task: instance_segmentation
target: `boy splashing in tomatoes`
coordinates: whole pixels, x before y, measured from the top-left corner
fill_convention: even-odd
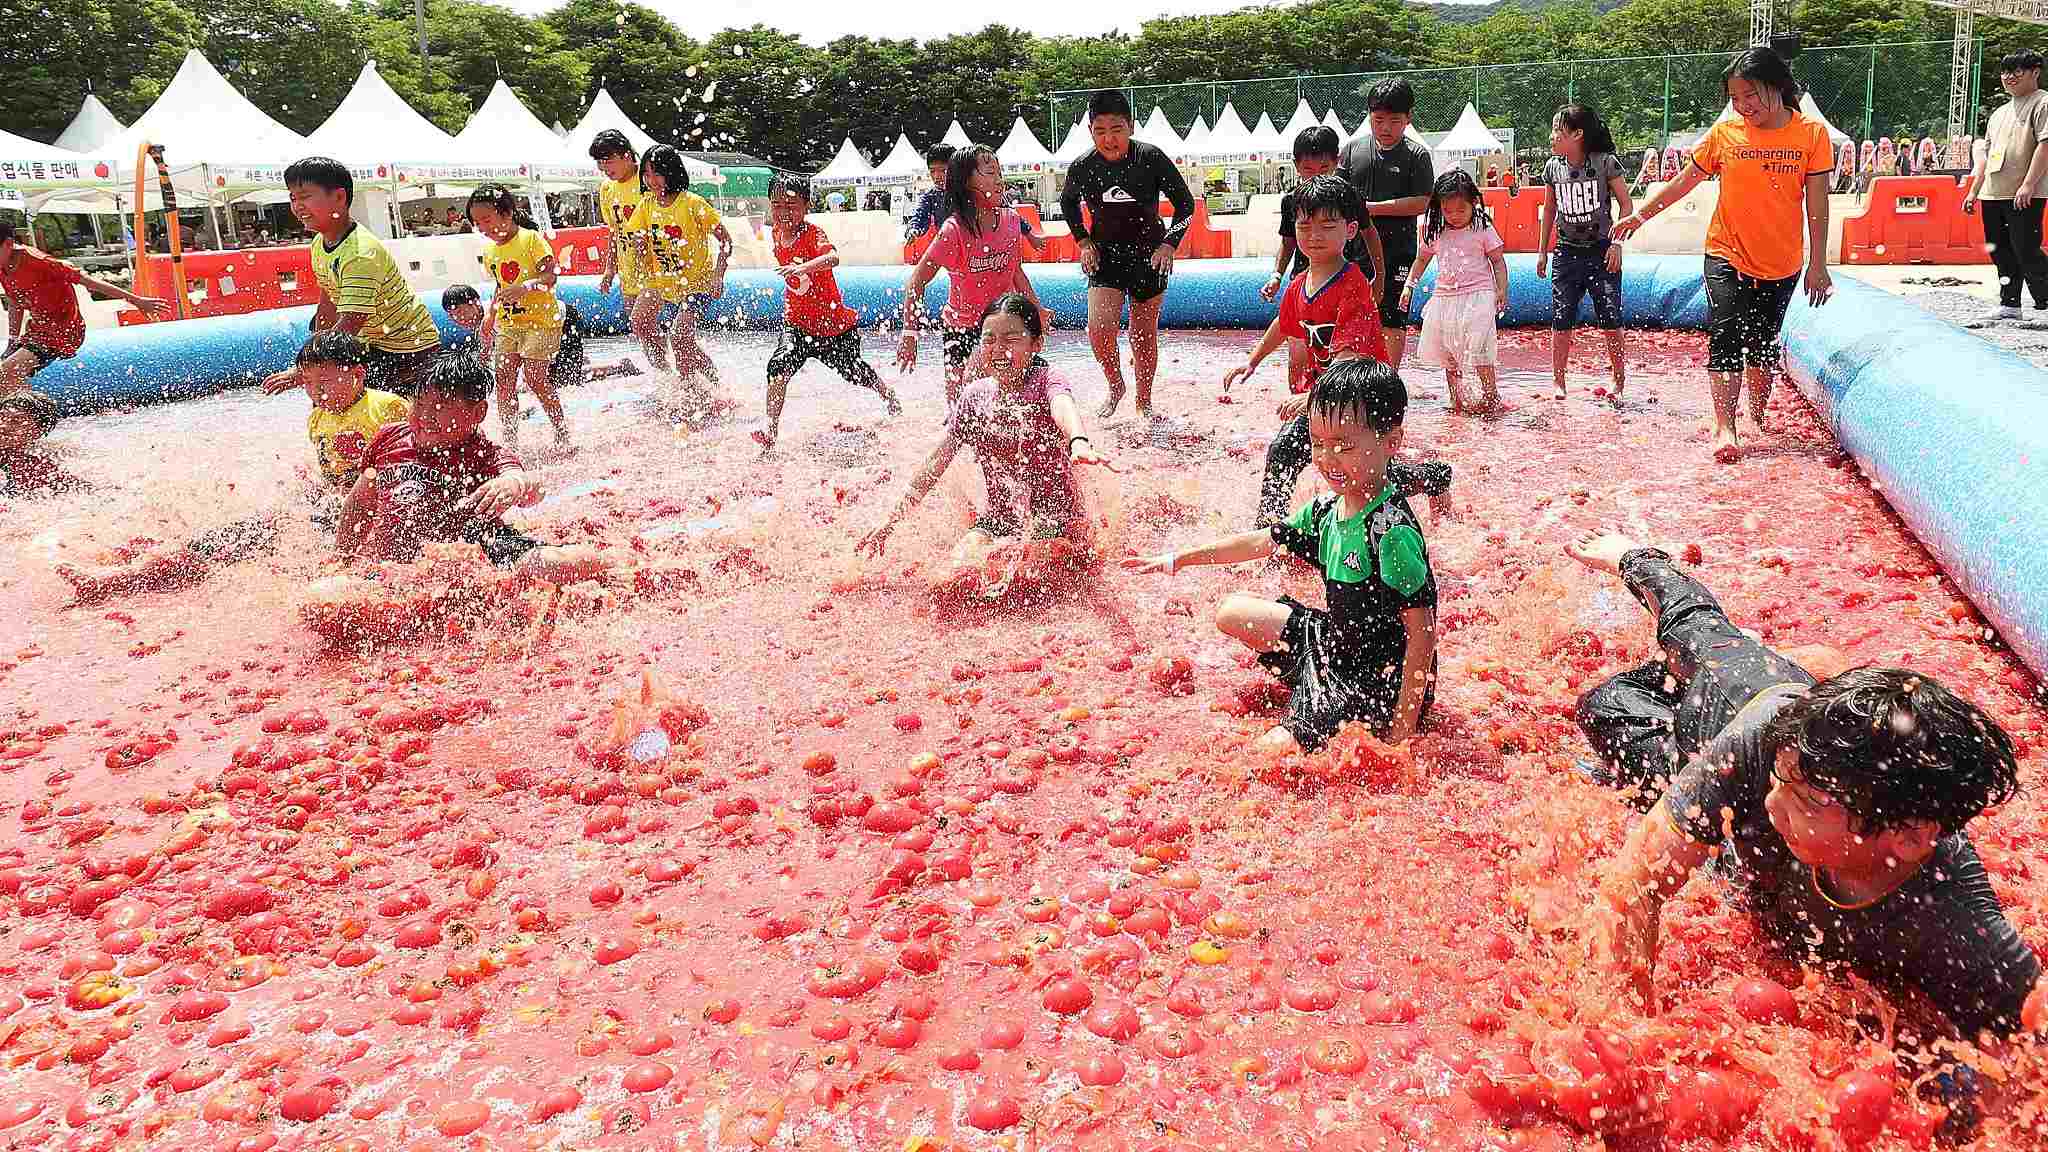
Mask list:
[[[1650,810],[1615,861],[1595,908],[1619,923],[1610,940],[1614,963],[1650,1007],[1661,907],[1713,856],[1766,932],[1803,963],[1847,967],[1880,986],[1918,988],[1966,1039],[2016,1030],[2041,966],[2002,910],[1965,828],[1977,815],[2017,792],[2017,768],[2011,739],[1991,717],[1923,674],[1901,669],[1855,668],[1821,681],[1735,628],[1708,590],[1678,570],[1668,555],[1611,531],[1588,534],[1567,545],[1567,553],[1591,569],[1617,576],[1656,617],[1662,657],[1593,688],[1578,704],[1579,721],[1603,762],[1595,774]],[[1958,1067],[1941,1084],[1949,1093],[1970,1075]]]
[[[1340,360],[1325,369],[1308,401],[1312,461],[1332,488],[1282,522],[1188,550],[1124,561],[1130,571],[1173,573],[1183,566],[1242,563],[1283,549],[1317,565],[1323,574],[1328,609],[1313,609],[1288,597],[1273,600],[1236,593],[1226,598],[1216,614],[1217,628],[1260,653],[1259,660],[1292,688],[1289,718],[1262,737],[1259,747],[1275,755],[1322,747],[1347,720],[1363,722],[1392,744],[1413,737],[1434,694],[1436,588],[1419,523],[1388,467],[1401,446],[1407,397],[1403,380],[1383,361],[1357,358]]]

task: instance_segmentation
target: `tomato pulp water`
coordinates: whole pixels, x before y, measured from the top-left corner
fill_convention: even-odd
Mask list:
[[[24,1146],[407,1147],[480,1139],[498,1147],[1096,1147],[1585,1147],[1640,1099],[1670,1138],[1751,1147],[1923,1146],[1929,1112],[1855,1020],[1855,995],[1778,963],[1714,882],[1697,879],[1667,913],[1657,1018],[1632,1013],[1589,973],[1572,920],[1631,814],[1571,769],[1588,752],[1569,718],[1579,690],[1652,652],[1647,622],[1625,594],[1560,557],[1570,534],[1609,521],[1680,549],[1741,623],[1771,642],[1926,669],[1985,705],[2017,734],[2032,772],[2041,731],[2026,678],[1789,391],[1772,408],[1781,430],[1741,465],[1711,463],[1698,335],[1632,332],[1629,404],[1598,401],[1598,358],[1553,402],[1542,334],[1506,338],[1503,392],[1517,410],[1494,422],[1447,417],[1440,372],[1412,368],[1408,447],[1452,462],[1454,518],[1424,517],[1440,589],[1441,679],[1432,735],[1411,751],[1342,740],[1332,755],[1273,766],[1251,748],[1285,701],[1209,617],[1226,591],[1319,598],[1313,575],[1288,563],[1133,580],[1113,566],[973,612],[935,611],[929,593],[981,495],[961,464],[871,563],[853,557],[936,439],[942,416],[935,363],[906,380],[902,419],[815,367],[795,382],[776,461],[758,462],[748,434],[768,342],[751,335],[712,339],[740,420],[680,432],[654,408],[646,379],[567,393],[581,453],[537,466],[551,499],[514,520],[538,539],[597,544],[623,569],[605,588],[495,590],[476,610],[365,650],[337,650],[304,628],[298,611],[325,569],[316,532],[278,496],[305,455],[302,400],[241,394],[73,422],[58,442],[98,491],[0,510],[12,611],[1,621],[0,1038],[10,1070],[0,1125]],[[1186,546],[1248,524],[1280,390],[1277,368],[1220,406],[1217,385],[1252,333],[1168,333],[1157,397],[1166,422],[1089,421],[1121,472],[1103,503],[1110,554]],[[283,506],[281,548],[183,590],[70,609],[53,568],[144,537],[165,542]],[[2000,896],[2030,939],[2046,938],[2041,802],[2027,795],[1972,829]],[[2043,1095],[2039,1058],[2021,1050],[1985,1146],[2025,1146],[2024,1109]],[[1102,389],[1084,340],[1062,332],[1046,349],[1091,411]],[[446,586],[392,588],[431,607]]]

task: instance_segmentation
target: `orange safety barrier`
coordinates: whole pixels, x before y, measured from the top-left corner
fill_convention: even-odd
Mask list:
[[[308,246],[299,246],[228,251],[186,252],[182,258],[184,278],[190,300],[184,313],[187,318],[249,313],[260,310],[314,304],[318,302],[318,289],[313,277]],[[167,283],[172,271],[173,257],[147,254],[144,258],[152,283]],[[116,317],[123,326],[152,322],[152,318],[134,309],[124,309]]]
[[[601,275],[606,250],[609,244],[608,228],[602,225],[557,230],[549,240],[561,275]]]
[[[1952,176],[1919,176],[1915,177],[1878,177],[1871,182],[1864,210],[1843,220],[1840,259],[1843,264],[1989,264],[1981,212],[1964,214],[1962,186]]]
[[[1549,191],[1547,187],[1522,187],[1512,197],[1505,187],[1482,189],[1482,195],[1493,225],[1503,241],[1507,252],[1530,253],[1539,251],[1542,237],[1543,213],[1549,209]]]

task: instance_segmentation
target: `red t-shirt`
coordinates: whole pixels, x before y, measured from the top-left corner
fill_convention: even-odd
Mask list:
[[[812,336],[829,337],[841,335],[858,324],[857,314],[844,303],[832,268],[801,274],[793,284],[785,280],[786,323]],[[787,247],[778,240],[774,244],[774,255],[779,267],[805,262],[834,251],[834,245],[816,223],[806,222]]]
[[[37,252],[17,247],[19,256],[12,269],[0,269],[0,284],[15,307],[25,308],[31,316],[22,337],[59,356],[74,356],[84,341],[85,325],[74,288],[83,281],[82,274],[70,265]]]
[[[1325,368],[1340,354],[1363,354],[1386,362],[1388,356],[1378,315],[1378,300],[1371,284],[1357,264],[1347,262],[1342,273],[1311,296],[1307,270],[1296,276],[1285,291],[1279,313],[1280,327],[1289,337],[1303,339],[1308,349],[1301,376],[1290,383],[1295,393],[1309,393]]]
[[[405,485],[415,486],[405,496],[406,514],[418,518],[418,528],[429,537],[445,537],[459,529],[462,520],[453,507],[492,478],[521,467],[519,460],[478,432],[453,445],[424,449],[416,444],[410,423],[388,424],[376,433],[363,455],[362,469],[376,471],[378,489],[388,497]]]

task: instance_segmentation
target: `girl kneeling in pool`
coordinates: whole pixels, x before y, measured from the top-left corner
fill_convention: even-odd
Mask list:
[[[952,553],[956,571],[982,566],[998,542],[1072,538],[1085,530],[1071,468],[1075,465],[1111,466],[1089,440],[1068,383],[1039,356],[1043,343],[1043,318],[1035,300],[1012,291],[989,303],[981,319],[980,344],[989,376],[965,386],[949,415],[945,434],[886,521],[857,544],[858,553],[879,557],[894,527],[930,493],[963,445],[974,450],[985,481],[989,501]]]

